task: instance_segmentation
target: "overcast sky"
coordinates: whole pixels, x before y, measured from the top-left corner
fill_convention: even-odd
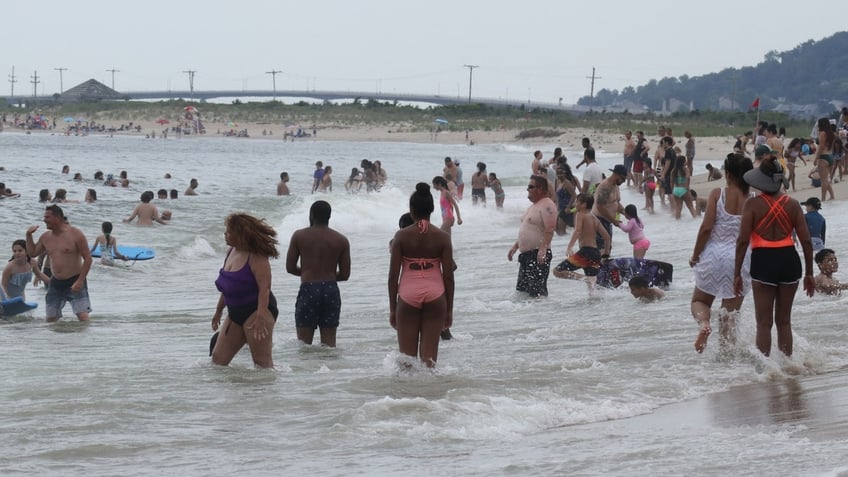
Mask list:
[[[32,74],[39,73],[39,96],[60,92],[60,73],[65,90],[92,77],[111,87],[113,74],[117,91],[188,90],[189,75],[185,71],[194,69],[194,89],[271,89],[275,69],[277,89],[401,92],[468,97],[469,65],[478,65],[473,71],[472,96],[477,97],[572,103],[589,92],[593,66],[596,70],[595,89],[619,89],[668,76],[695,76],[731,67],[755,66],[769,50],[785,51],[811,39],[820,40],[837,32],[845,22],[844,12],[834,4],[833,15],[822,15],[823,4],[805,7],[790,1],[756,2],[713,0],[706,2],[643,1],[435,0],[211,0],[75,1],[46,0],[3,2],[3,79],[0,96],[9,95],[12,66],[17,79],[15,94],[33,94]]]

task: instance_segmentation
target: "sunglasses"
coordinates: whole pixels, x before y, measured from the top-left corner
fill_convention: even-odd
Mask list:
[[[534,185],[528,185],[527,188],[528,191],[536,188],[536,186]]]

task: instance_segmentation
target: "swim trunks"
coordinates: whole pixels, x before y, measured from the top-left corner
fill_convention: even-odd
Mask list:
[[[296,300],[295,315],[296,327],[313,329],[320,328],[337,328],[339,324],[341,301],[338,285],[334,280],[302,283]]]
[[[596,216],[602,225],[607,231],[611,240],[612,234],[612,223],[603,217],[596,215]],[[596,240],[598,249],[605,249],[605,242],[601,234],[596,234]]]
[[[71,302],[72,307],[74,314],[87,313],[91,311],[86,279],[83,284],[82,289],[78,292],[74,292],[70,289],[74,283],[79,277],[79,274],[70,278],[66,279],[51,278],[45,298],[46,304],[46,314],[47,318],[62,318],[62,310],[67,302]]]
[[[232,322],[244,327],[244,324],[257,309],[259,303],[255,302],[254,303],[231,306],[227,306],[228,313],[228,317]],[[269,292],[269,297],[268,308],[276,322],[278,315],[278,311],[277,302],[273,293]]]
[[[583,269],[586,276],[597,276],[601,263],[601,254],[599,249],[591,247],[581,247],[577,253],[573,254],[559,264],[555,269],[558,271],[574,271],[578,269]]]
[[[546,255],[545,262],[541,264],[537,263],[538,249],[535,249],[519,254],[518,259],[520,268],[519,269],[516,291],[527,292],[531,297],[548,296],[547,281],[550,271],[550,265],[552,258],[552,253],[550,249],[547,250]]]
[[[479,200],[484,203],[486,202],[485,189],[483,188],[473,188],[472,191],[472,200],[475,201]]]

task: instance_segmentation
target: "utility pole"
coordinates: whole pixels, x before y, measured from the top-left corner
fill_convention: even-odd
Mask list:
[[[471,103],[472,83],[473,69],[480,67],[477,65],[472,65],[466,64],[463,66],[469,68],[469,90],[468,101],[469,105]]]
[[[590,77],[586,77],[587,79],[591,79],[590,94],[590,112],[592,112],[592,109],[594,101],[594,84],[596,79],[603,79],[600,77],[595,75],[595,68],[593,65],[592,70],[592,76]]]
[[[33,97],[37,99],[37,89],[39,82],[40,84],[39,77],[36,70],[31,77],[31,81],[30,81],[33,85],[34,90],[33,93]]]
[[[104,71],[111,72],[111,87],[114,91],[115,87],[115,74],[116,72],[120,72],[120,70],[116,69],[113,67],[112,69],[108,69]]]
[[[15,74],[15,68],[13,65],[12,69],[12,73],[9,76],[8,80],[11,86],[11,92],[10,96],[14,99],[14,85],[17,81]]]
[[[273,100],[276,101],[276,75],[283,72],[280,70],[270,70],[272,71],[267,71],[266,74],[268,74],[272,75],[273,93]]]
[[[196,72],[195,70],[185,70],[182,72],[187,74],[189,78],[190,92],[190,100],[194,101],[193,100],[194,80],[194,76]]]
[[[67,68],[61,67],[53,69],[59,72],[60,80],[60,94],[64,93],[63,92],[63,71],[67,71]]]

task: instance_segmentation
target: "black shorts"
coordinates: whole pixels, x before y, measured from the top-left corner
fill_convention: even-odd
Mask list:
[[[338,285],[336,281],[303,282],[300,287],[295,306],[295,314],[296,328],[309,328],[313,330],[317,328],[337,328],[339,324],[341,301]]]
[[[750,274],[752,280],[768,285],[774,286],[798,283],[802,275],[802,270],[800,258],[794,246],[774,248],[754,248],[751,252]]]
[[[485,189],[483,188],[473,188],[472,191],[472,200],[474,200],[475,201],[479,199],[480,201],[485,202],[486,200]]]
[[[245,304],[247,305],[231,306],[227,306],[228,313],[228,317],[230,321],[244,327],[244,324],[257,309],[258,303]],[[268,308],[276,322],[278,315],[277,303],[273,293],[269,292],[269,299]]]

